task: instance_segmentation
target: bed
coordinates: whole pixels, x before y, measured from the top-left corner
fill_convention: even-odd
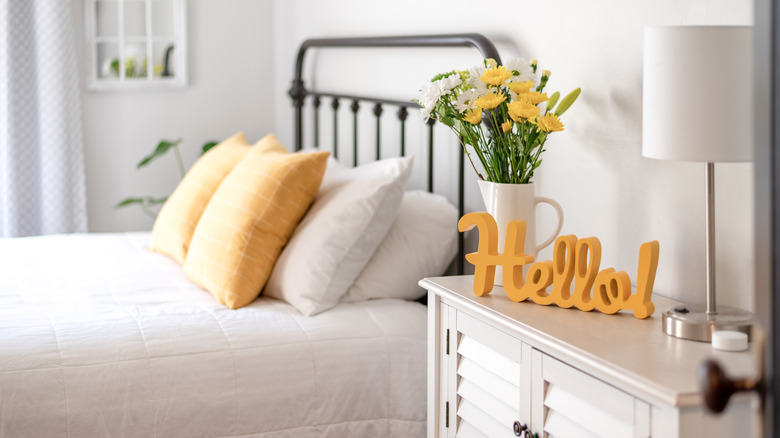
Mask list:
[[[463,213],[462,164],[457,208],[432,193],[433,151],[431,142],[427,159],[429,178],[427,190],[401,192],[391,214],[378,208],[363,226],[368,229],[383,217],[386,230],[355,235],[381,234],[376,243],[344,250],[362,265],[332,259],[337,268],[359,271],[340,286],[341,294],[323,302],[300,293],[309,283],[320,284],[315,274],[334,251],[313,245],[323,234],[315,218],[343,207],[333,205],[347,174],[381,174],[370,164],[349,169],[331,158],[318,194],[282,251],[262,295],[233,311],[194,282],[181,262],[149,249],[153,233],[80,234],[0,239],[0,437],[100,436],[317,437],[423,437],[426,429],[426,307],[415,299],[425,292],[414,287],[421,276],[440,274],[457,252],[463,254],[463,240],[454,232],[456,219]],[[485,57],[498,57],[492,44],[479,34],[439,36],[308,40],[300,47],[291,94],[295,109],[295,150],[302,150],[303,104],[309,99],[317,111],[322,100],[366,101],[376,106],[398,106],[401,125],[414,103],[308,91],[301,76],[304,53],[311,48],[343,47],[476,46]],[[443,242],[420,254],[421,260],[436,259],[447,263],[404,269],[406,278],[393,271],[399,253],[426,237]],[[414,235],[414,221],[453,223],[451,230],[434,237]],[[440,206],[413,220],[411,216],[438,202]],[[398,157],[395,166],[407,159]]]

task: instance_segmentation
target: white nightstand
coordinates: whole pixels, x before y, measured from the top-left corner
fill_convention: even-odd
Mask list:
[[[718,417],[705,411],[697,382],[698,367],[708,358],[716,358],[727,372],[743,373],[745,369],[755,370],[754,349],[738,353],[713,350],[710,344],[672,338],[662,333],[660,314],[676,302],[654,295],[655,315],[644,320],[635,319],[630,313],[610,315],[509,300],[501,287],[495,287],[490,295],[478,297],[472,292],[473,276],[425,278],[419,284],[428,290],[429,321],[428,384],[428,437],[518,437],[514,430],[526,426],[539,436],[578,437],[588,436],[643,437],[754,436],[756,431],[753,405],[758,399],[751,395],[735,396],[724,413]]]

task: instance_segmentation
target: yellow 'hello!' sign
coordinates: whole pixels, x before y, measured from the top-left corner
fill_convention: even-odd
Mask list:
[[[523,253],[525,241],[526,225],[522,220],[510,221],[507,226],[504,254],[498,254],[498,229],[494,218],[486,211],[465,214],[458,223],[459,231],[463,232],[477,227],[479,231],[478,252],[466,254],[466,259],[475,266],[474,292],[478,297],[492,292],[496,266],[503,266],[503,283],[506,294],[512,301],[519,302],[529,299],[538,304],[545,305],[555,304],[564,308],[575,307],[584,311],[598,310],[610,315],[624,309],[631,310],[636,318],[645,319],[655,311],[651,298],[659,254],[659,245],[657,241],[646,242],[640,246],[638,264],[637,293],[632,295],[631,281],[627,273],[610,268],[599,271],[601,256],[601,242],[595,237],[579,239],[574,235],[559,236],[555,243],[552,261],[537,262],[530,267],[524,280],[522,274],[523,266],[534,262],[534,257]]]

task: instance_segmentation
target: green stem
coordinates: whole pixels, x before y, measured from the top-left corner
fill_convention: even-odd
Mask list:
[[[479,157],[486,173],[489,181],[496,181],[496,177],[495,173],[494,168],[488,161],[485,157],[483,152],[480,147],[480,145],[484,145],[486,140],[484,137],[482,129],[478,125],[474,125],[474,131],[470,131],[474,136],[472,139],[472,145]],[[492,157],[489,154],[488,157]]]
[[[459,138],[464,150],[464,152],[467,156],[473,168],[480,179],[485,179],[477,170],[467,149],[467,144],[471,144],[477,155],[485,171],[488,172],[488,180],[491,176],[489,175],[490,169],[487,165],[484,156],[478,146],[480,141],[475,136],[473,129],[475,129],[466,127],[465,130],[466,135],[462,136],[457,130],[451,127],[451,129]]]
[[[484,180],[484,177],[480,174],[475,165],[472,159],[470,154],[467,149],[466,144],[462,136],[458,136],[460,141],[463,148],[463,153],[465,154],[469,161],[473,169],[477,175],[481,180]]]
[[[140,204],[142,211],[153,219],[156,219],[157,215],[153,210],[151,210],[147,204],[147,199],[143,197],[142,203]]]
[[[509,170],[506,166],[509,166],[509,158],[510,152],[507,147],[501,136],[501,128],[496,117],[495,110],[489,111],[490,117],[490,122],[492,126],[488,127],[489,130],[492,129],[493,135],[493,141],[494,149],[500,154],[497,154],[494,164],[499,178],[496,182],[505,183],[511,183],[512,179]]]
[[[490,181],[495,182],[502,182],[500,174],[501,170],[499,165],[500,161],[499,155],[500,151],[493,147],[493,153],[490,152],[490,145],[483,130],[480,127],[477,131],[479,135],[478,145],[484,145],[485,149],[484,153],[487,153],[488,159],[486,162],[486,171],[490,176]]]
[[[180,153],[178,149],[178,145],[177,145],[173,147],[178,166],[181,174],[181,178],[183,179],[186,173],[182,160]]]

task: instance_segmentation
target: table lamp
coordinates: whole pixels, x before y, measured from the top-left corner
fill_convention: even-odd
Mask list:
[[[706,265],[706,306],[683,305],[667,310],[662,316],[664,332],[673,337],[709,342],[714,331],[729,330],[750,334],[752,314],[744,310],[716,305],[714,250],[714,162],[748,162],[753,160],[752,127],[753,92],[752,83],[752,28],[748,26],[667,26],[645,28],[644,37],[643,135],[642,156],[665,160],[705,162],[706,223],[705,259]]]

